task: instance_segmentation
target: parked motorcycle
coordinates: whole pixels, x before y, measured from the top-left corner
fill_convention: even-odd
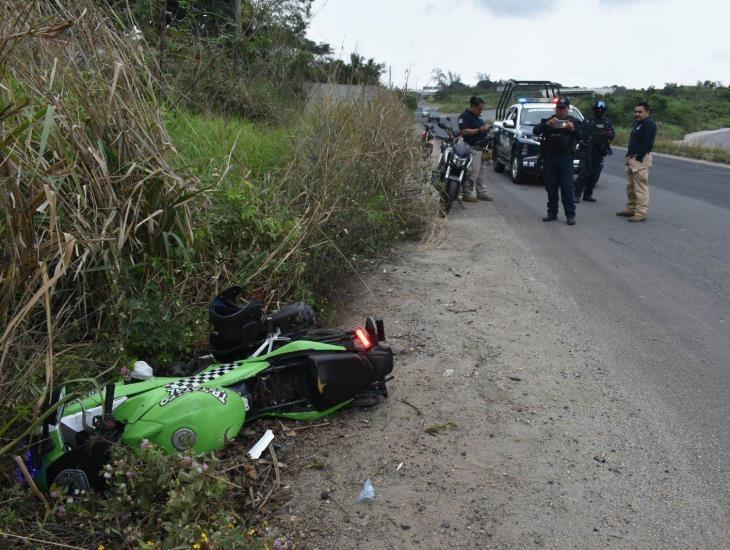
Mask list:
[[[53,484],[68,486],[70,490],[102,489],[105,483],[99,472],[108,461],[112,445],[118,442],[137,449],[145,440],[170,453],[185,451],[203,453],[219,449],[238,434],[245,422],[266,416],[282,417],[294,420],[315,420],[331,414],[364,396],[368,405],[387,395],[386,383],[393,367],[392,351],[386,343],[383,321],[367,318],[364,326],[348,331],[312,329],[314,313],[305,303],[289,305],[270,315],[264,313],[260,302],[254,299],[242,305],[235,300],[241,289],[233,288],[217,296],[210,306],[211,331],[210,338],[213,355],[201,371],[188,376],[156,377],[145,364],[138,364],[130,377],[73,400],[66,400],[64,388],[57,391],[46,409],[47,415],[38,434],[32,439],[26,463],[37,485],[46,490]]]
[[[448,125],[444,124],[439,120],[436,124],[446,133],[446,137],[441,137],[441,152],[436,167],[436,172],[439,192],[441,197],[441,207],[443,215],[447,215],[452,207],[453,202],[457,200],[465,178],[471,165],[472,159],[470,146],[459,139],[460,132],[454,132],[451,126],[451,119],[447,117]]]
[[[421,147],[425,161],[426,160],[430,159],[432,155],[434,147],[434,142],[436,138],[434,131],[433,125],[429,124],[423,124],[424,128],[420,135]]]

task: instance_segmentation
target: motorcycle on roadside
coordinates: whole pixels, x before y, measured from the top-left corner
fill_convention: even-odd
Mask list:
[[[434,173],[434,184],[439,192],[441,200],[441,212],[444,217],[449,213],[454,201],[458,201],[464,180],[467,176],[472,160],[472,151],[470,146],[460,139],[460,132],[452,130],[451,119],[447,117],[448,125],[438,121],[437,125],[446,133],[446,137],[438,137],[441,141],[440,154]]]

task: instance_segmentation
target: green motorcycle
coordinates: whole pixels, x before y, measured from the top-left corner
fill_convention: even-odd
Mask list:
[[[242,306],[234,301],[240,289],[233,287],[215,298],[210,307],[212,362],[197,373],[187,376],[155,377],[144,363],[138,363],[130,378],[110,384],[79,399],[65,402],[63,387],[47,405],[55,413],[47,415],[40,431],[31,443],[26,462],[37,485],[46,490],[54,483],[75,490],[103,489],[105,480],[98,474],[108,460],[112,445],[118,442],[136,449],[148,441],[170,453],[185,451],[203,453],[220,449],[239,433],[244,423],[265,416],[281,417],[294,420],[314,420],[327,416],[363,397],[369,405],[387,394],[386,382],[393,368],[392,351],[386,343],[382,321],[368,318],[364,327],[352,331],[310,330],[315,318],[311,308],[302,303],[286,307],[272,315],[264,315],[260,302],[253,300]]]

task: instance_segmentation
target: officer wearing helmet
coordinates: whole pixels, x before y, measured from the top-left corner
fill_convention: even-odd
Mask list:
[[[584,121],[584,142],[580,144],[581,154],[578,176],[575,183],[575,202],[580,202],[581,198],[589,202],[595,202],[593,195],[594,188],[600,176],[603,166],[605,156],[612,154],[610,143],[615,137],[615,133],[612,123],[605,115],[607,108],[605,100],[596,100],[593,107],[593,116]]]

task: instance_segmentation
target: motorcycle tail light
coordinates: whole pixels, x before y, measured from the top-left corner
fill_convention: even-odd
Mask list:
[[[370,339],[363,329],[359,327],[355,329],[355,336],[358,343],[365,351],[368,351],[373,345]]]

